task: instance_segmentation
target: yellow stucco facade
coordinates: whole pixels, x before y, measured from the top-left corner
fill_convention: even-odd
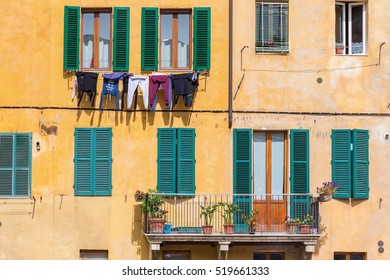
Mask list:
[[[143,231],[143,219],[139,204],[134,201],[134,192],[157,187],[157,128],[194,128],[196,132],[195,169],[196,194],[233,194],[233,129],[249,128],[255,131],[289,131],[293,129],[308,129],[310,137],[310,193],[315,193],[317,186],[332,178],[331,157],[332,129],[363,129],[369,131],[369,199],[336,199],[319,205],[319,222],[321,231],[311,259],[333,259],[335,252],[364,253],[367,259],[390,259],[390,254],[386,247],[390,240],[389,205],[387,162],[390,142],[384,135],[390,132],[389,92],[390,70],[388,65],[390,49],[390,25],[387,14],[390,4],[387,0],[368,0],[366,6],[367,21],[366,26],[367,50],[365,55],[334,55],[334,41],[335,1],[288,1],[288,17],[289,51],[285,54],[260,54],[255,51],[255,0],[232,1],[232,56],[229,57],[229,1],[189,0],[144,0],[41,0],[37,1],[8,1],[1,4],[4,12],[0,20],[0,75],[0,133],[32,133],[31,198],[0,197],[0,259],[79,259],[81,250],[108,250],[108,259],[151,259],[150,245]],[[186,108],[180,100],[174,110],[165,110],[161,90],[158,94],[156,111],[140,110],[115,110],[115,98],[105,103],[102,111],[98,110],[103,79],[99,75],[95,107],[92,111],[86,101],[78,108],[76,99],[72,100],[75,74],[63,69],[64,37],[64,6],[79,6],[85,8],[130,7],[129,71],[135,75],[150,75],[151,71],[141,71],[141,8],[146,7],[157,7],[161,9],[192,9],[196,7],[210,7],[211,15],[210,70],[200,74],[199,83],[192,108]],[[76,196],[74,188],[75,128],[97,128],[112,127],[112,194],[108,196]],[[254,243],[249,246],[238,244],[229,250],[229,259],[252,259],[255,252],[282,252],[285,259],[302,259],[304,254],[292,246],[276,242],[269,245]],[[217,247],[188,243],[163,245],[161,251],[190,250],[192,259],[217,259],[219,252]],[[378,253],[378,240],[384,241],[384,253]],[[229,95],[231,99],[231,115],[229,115]],[[287,181],[287,193],[291,185]],[[229,81],[229,66],[232,75]],[[142,103],[139,95],[138,104]]]

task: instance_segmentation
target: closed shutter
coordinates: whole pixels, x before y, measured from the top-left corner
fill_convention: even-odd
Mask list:
[[[234,197],[233,201],[237,204],[242,211],[241,213],[234,213],[235,232],[247,231],[247,226],[241,216],[244,215],[248,215],[252,209],[252,134],[252,129],[233,129],[233,187]]]
[[[30,177],[31,167],[30,169],[31,161],[31,148],[32,134],[16,134],[15,137],[15,183],[14,181],[15,187],[15,191],[14,196],[30,196],[30,181],[31,175]]]
[[[92,195],[91,184],[92,186],[92,169],[93,171],[92,162],[92,133],[92,129],[87,129],[77,128],[75,132],[75,157],[74,161],[75,165],[75,195],[84,196]]]
[[[332,181],[336,182],[339,186],[337,193],[332,196],[335,198],[350,198],[352,193],[351,190],[352,183],[351,176],[352,169],[351,146],[351,130],[332,130]]]
[[[194,28],[193,32],[194,36],[194,44],[193,51],[194,57],[193,70],[210,70],[210,52],[211,42],[210,38],[211,28],[211,9],[208,7],[199,7],[194,9]]]
[[[129,67],[129,42],[130,8],[126,7],[114,7],[114,35],[113,42],[114,40],[113,53],[113,71],[128,71]]]
[[[353,130],[352,133],[353,155],[352,154],[353,162],[353,184],[352,195],[354,198],[358,198],[365,199],[369,198],[369,136],[367,130]]]
[[[291,200],[290,217],[303,219],[305,215],[310,212],[309,182],[310,184],[309,175],[309,130],[290,130],[290,173],[291,179],[290,184]],[[301,196],[300,194],[306,194]]]
[[[157,70],[158,66],[158,8],[142,8],[142,39],[141,62],[141,70]]]
[[[177,131],[178,144],[177,151],[177,193],[188,194],[195,194],[195,129],[189,128],[178,128]]]
[[[80,30],[80,7],[72,6],[65,6],[64,15],[64,52],[63,56],[64,66],[64,70],[74,71],[79,69],[79,52]]]
[[[97,196],[110,196],[112,187],[111,181],[112,167],[112,128],[98,128],[94,131],[95,133],[94,138],[94,158],[95,162],[94,167],[94,187],[93,194]]]
[[[12,135],[0,135],[0,196],[13,196],[13,156],[14,152],[13,137]]]
[[[157,188],[158,192],[163,193],[176,193],[176,129],[172,128],[159,128],[158,131],[158,152],[157,169],[158,177]]]

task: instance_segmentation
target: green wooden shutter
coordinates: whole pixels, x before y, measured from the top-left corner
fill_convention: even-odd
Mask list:
[[[94,157],[94,170],[93,174],[94,176],[93,195],[100,196],[111,196],[112,184],[111,182],[112,178],[111,176],[112,172],[112,128],[95,128],[94,131]]]
[[[353,181],[352,195],[354,198],[358,198],[365,199],[369,198],[369,136],[367,130],[353,130],[352,133],[353,155],[352,156],[353,161],[352,167]]]
[[[176,193],[176,137],[176,129],[172,128],[159,128],[158,131],[158,151],[157,170],[158,176],[157,188],[158,192],[163,193]]]
[[[75,135],[75,184],[75,195],[84,196],[92,195],[91,185],[92,177],[92,140],[92,130],[90,129],[76,128]]]
[[[210,38],[211,28],[211,11],[210,7],[199,7],[194,9],[194,16],[193,39],[194,43],[193,48],[193,53],[194,57],[193,68],[195,70],[210,70],[210,54],[211,42]]]
[[[31,150],[32,134],[15,134],[15,157],[14,186],[15,184],[14,196],[30,196],[30,192],[31,170]]]
[[[352,183],[351,176],[352,169],[351,146],[351,130],[341,129],[343,130],[332,130],[332,181],[336,182],[339,186],[337,193],[332,196],[335,198],[350,198],[352,193],[351,190]]]
[[[63,56],[64,66],[64,70],[74,71],[79,69],[79,52],[80,30],[80,7],[72,6],[65,6],[64,15],[64,51]]]
[[[113,71],[129,71],[129,44],[130,8],[128,7],[114,7],[114,35],[113,42],[114,40],[113,53]]]
[[[290,130],[290,174],[291,178],[290,185],[291,198],[290,217],[303,219],[306,214],[310,212],[309,182],[310,184],[309,173],[309,130]],[[306,194],[301,196],[295,194]]]
[[[142,8],[142,35],[141,58],[141,70],[158,70],[158,8]]]
[[[13,155],[14,153],[13,136],[8,134],[3,134],[5,135],[0,135],[0,196],[13,196]]]
[[[252,133],[252,129],[234,129],[233,132],[233,191],[235,195],[233,200],[239,207],[243,211],[240,213],[234,213],[235,232],[247,231],[247,226],[242,219],[241,215],[248,215],[252,208]]]
[[[188,194],[195,194],[195,129],[189,128],[178,128],[177,131],[178,144],[177,149],[177,193]]]

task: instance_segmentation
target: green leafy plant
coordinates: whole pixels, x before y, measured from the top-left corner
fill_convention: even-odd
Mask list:
[[[141,211],[146,214],[151,218],[165,218],[167,211],[162,209],[162,206],[164,202],[164,197],[156,192],[156,190],[151,189],[150,188],[146,194],[145,192],[142,198]]]
[[[257,224],[256,218],[258,214],[258,211],[254,210],[253,210],[248,214],[250,215],[242,215],[242,218],[248,226],[250,231],[254,230]]]
[[[224,219],[224,224],[229,225],[233,224],[233,216],[234,212],[242,212],[242,211],[237,204],[233,203],[227,203],[221,202],[220,201],[219,206],[222,207],[222,216]]]
[[[299,218],[292,218],[286,217],[285,222],[286,225],[299,225],[301,222]]]
[[[303,225],[311,225],[313,224],[315,220],[312,215],[308,214],[307,214],[304,219],[300,224]]]
[[[200,205],[201,210],[200,212],[200,216],[201,218],[204,217],[204,225],[208,226],[211,225],[212,220],[215,212],[218,208],[219,206],[219,204],[213,204],[215,205],[204,206]]]

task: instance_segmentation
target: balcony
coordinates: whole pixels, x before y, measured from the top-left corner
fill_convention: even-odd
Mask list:
[[[293,246],[303,246],[308,253],[312,253],[319,237],[319,202],[309,194],[254,195],[250,194],[233,195],[229,194],[198,194],[194,195],[172,194],[150,194],[145,198],[149,210],[154,210],[154,217],[159,217],[163,223],[157,226],[153,223],[157,220],[145,214],[144,233],[151,247],[152,252],[160,250],[160,244],[201,244],[220,245],[220,251],[228,251],[229,247],[237,245],[286,244]],[[234,223],[232,232],[226,232],[225,227],[224,204],[236,204],[238,208],[234,210],[229,223]],[[216,209],[210,217],[208,224],[212,226],[212,230],[209,234],[204,232],[205,218],[202,214],[207,207]],[[305,231],[303,226],[290,225],[286,224],[286,219],[298,219],[303,222],[309,214],[314,220],[309,223]],[[247,216],[254,211],[255,231],[251,232],[243,216]],[[160,196],[160,205],[153,204],[155,196]]]

